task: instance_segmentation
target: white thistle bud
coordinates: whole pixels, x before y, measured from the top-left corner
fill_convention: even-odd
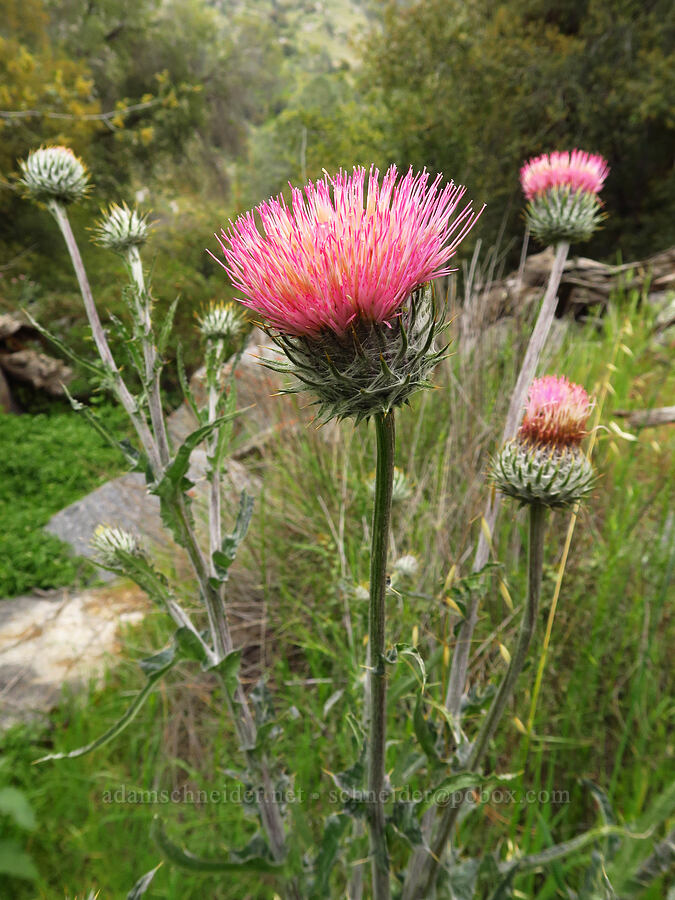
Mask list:
[[[394,468],[392,487],[392,502],[399,502],[409,498],[412,493],[412,488],[405,472],[397,467]],[[376,483],[375,475],[373,472],[368,483],[369,491],[373,497],[375,495]]]
[[[213,302],[199,319],[200,330],[206,340],[216,341],[220,340],[230,342],[242,333],[245,322],[237,306],[232,303],[217,303]]]
[[[87,193],[89,177],[85,165],[69,148],[62,146],[42,147],[30,153],[27,158],[19,163],[23,176],[20,180],[26,191],[33,199],[45,202],[52,200],[68,204],[83,197]]]
[[[397,467],[395,467],[393,476],[392,499],[395,502],[401,501],[409,498],[412,493],[412,489],[405,472]]]
[[[364,602],[368,600],[370,596],[369,588],[365,585],[361,584],[356,584],[353,589],[353,597],[355,601],[359,601]]]
[[[412,577],[417,573],[419,566],[417,558],[412,555],[404,555],[394,562],[394,572],[403,577]]]
[[[149,230],[147,222],[147,214],[140,214],[136,208],[131,209],[125,204],[111,204],[108,210],[103,210],[103,215],[95,224],[93,241],[102,247],[120,252],[124,252],[132,247],[140,247],[147,238]]]
[[[141,548],[137,537],[131,533],[121,528],[117,528],[101,524],[96,529],[90,543],[100,556],[103,563],[111,566],[120,563],[118,555],[120,552],[134,556],[141,555]]]

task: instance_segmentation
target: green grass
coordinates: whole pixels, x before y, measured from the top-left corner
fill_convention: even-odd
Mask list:
[[[91,571],[82,560],[73,556],[67,545],[42,530],[52,515],[124,470],[124,460],[120,453],[105,443],[84,419],[68,408],[58,406],[56,412],[33,415],[0,415],[0,455],[3,473],[0,483],[0,529],[3,535],[3,551],[0,557],[0,598],[29,592],[34,588],[46,589],[73,583],[79,575]],[[98,413],[124,436],[127,430],[124,416],[115,408],[103,406]]]
[[[618,296],[603,322],[571,326],[545,371],[564,374],[597,391],[627,316],[633,332],[623,334],[594,459],[602,478],[578,521],[562,591],[528,759],[514,717],[526,722],[538,654],[568,518],[559,512],[551,521],[547,545],[542,620],[531,658],[493,748],[490,763],[502,772],[522,770],[521,783],[527,789],[569,792],[569,802],[481,806],[460,825],[460,843],[471,851],[536,852],[599,823],[598,812],[584,778],[604,790],[620,823],[642,821],[672,782],[673,684],[669,655],[674,635],[671,595],[675,555],[673,437],[668,428],[644,430],[635,442],[621,439],[609,427],[619,409],[666,405],[673,394],[672,349],[651,339],[652,312],[635,297]],[[321,814],[334,810],[328,774],[349,766],[357,756],[367,610],[358,588],[367,579],[373,437],[370,428],[303,429],[279,438],[264,469],[264,488],[240,561],[255,580],[248,586],[269,616],[264,649],[283,732],[274,747],[302,800],[289,805],[294,843],[305,851],[319,840]],[[12,783],[25,790],[40,823],[25,844],[40,872],[39,882],[7,882],[12,897],[50,900],[98,888],[104,897],[123,897],[137,878],[160,860],[147,835],[153,812],[160,812],[171,835],[197,853],[216,855],[247,842],[257,828],[239,803],[104,803],[104,790],[235,789],[241,760],[221,701],[203,676],[186,667],[156,692],[133,725],[114,743],[83,759],[31,766],[31,761],[49,750],[73,749],[104,731],[121,713],[143,680],[134,662],[122,662],[110,671],[104,685],[83,696],[66,696],[46,731],[18,727],[1,739]],[[397,585],[390,602],[389,641],[410,641],[415,628],[430,675],[429,695],[440,701],[448,669],[442,643],[453,640],[442,584],[452,565],[467,575],[485,495],[482,475],[513,385],[527,329],[516,322],[498,351],[486,340],[468,356],[454,355],[435,375],[438,390],[419,395],[399,417],[398,463],[412,484],[412,496],[395,507],[392,555],[413,554],[419,559],[418,575]],[[147,894],[148,898],[274,898],[274,885],[251,878],[197,878],[164,864]],[[482,687],[504,671],[498,644],[513,645],[515,625],[493,578],[482,606],[471,678]],[[390,767],[416,748],[411,726],[415,676],[401,663],[391,669],[390,704]],[[554,898],[580,888],[591,852],[515,882],[522,898]],[[514,604],[522,602],[523,520],[512,506],[504,505],[497,550]],[[126,637],[126,655],[133,661],[162,645],[169,635],[167,624],[155,613]],[[664,831],[663,814],[637,854],[642,859]],[[349,867],[337,866],[331,896],[342,897]],[[351,861],[366,855],[364,839],[356,837],[348,849]],[[643,894],[649,900],[666,896],[663,880]],[[429,776],[422,770],[408,779],[413,786],[428,786]],[[391,776],[399,786],[404,782],[399,765]]]

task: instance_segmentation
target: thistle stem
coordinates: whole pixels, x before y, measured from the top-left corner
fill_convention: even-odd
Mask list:
[[[156,349],[152,341],[150,312],[140,256],[136,247],[129,251],[128,260],[135,289],[136,312],[143,336],[144,372],[149,404],[152,432],[123,380],[106,339],[80,253],[64,206],[54,200],[48,206],[60,229],[69,252],[96,347],[105,368],[112,379],[116,395],[130,418],[151,464],[155,478],[160,479],[170,457],[168,439],[161,401]],[[202,644],[211,664],[221,661],[234,647],[225,614],[222,595],[209,584],[210,570],[191,523],[184,496],[180,496],[171,501],[180,527],[180,543],[187,552],[200,587],[200,591],[207,613],[214,646],[213,651],[206,645],[187,615],[175,601],[169,600],[167,604],[170,615],[178,625],[189,628]],[[286,856],[284,825],[267,759],[263,753],[259,759],[253,751],[257,741],[257,728],[243,687],[238,680],[232,697],[227,696],[233,720],[251,771],[257,773],[262,783],[262,796],[258,805],[262,823],[270,842],[270,848],[275,859],[280,861]],[[296,880],[292,879],[289,885],[289,898],[301,900]],[[209,422],[215,417],[215,394],[211,393],[209,399]],[[220,483],[217,476],[212,491],[218,493],[217,513],[219,518]],[[214,538],[219,539],[219,524]],[[237,704],[240,714],[235,714]]]
[[[569,242],[560,242],[556,247],[554,262],[536,324],[532,333],[511,399],[502,437],[502,445],[515,437],[529,387],[534,376],[554,318],[557,301],[557,293],[569,250]],[[458,726],[461,725],[461,706],[467,680],[473,634],[478,620],[478,597],[474,595],[470,598],[465,617],[461,624],[453,653],[445,699],[446,707]],[[488,562],[490,551],[490,540],[487,535],[493,536],[501,503],[501,495],[497,494],[488,499],[483,518],[485,527],[480,530],[472,572],[480,572]],[[418,848],[413,855],[409,868],[408,882],[414,882],[425,861],[426,851]],[[423,832],[427,838],[431,832],[431,815],[423,821]],[[403,899],[408,897],[404,890]]]
[[[386,842],[384,808],[386,712],[385,635],[386,572],[393,485],[395,441],[395,421],[393,412],[375,416],[377,447],[376,481],[371,543],[368,670],[369,693],[369,732],[367,782],[369,810],[368,818],[370,843],[373,895],[374,900],[389,900],[390,894],[389,861]]]
[[[523,755],[523,766],[527,760],[530,741],[533,730],[538,699],[545,669],[555,616],[569,553],[578,515],[579,503],[575,503],[569,523],[562,555],[558,570],[538,667],[533,688]],[[590,430],[590,439],[586,453],[588,460],[592,459],[603,409],[611,386],[611,378],[620,346],[626,331],[626,321],[616,336],[610,361],[608,361],[602,387],[597,400],[593,424]]]
[[[50,201],[47,207],[54,217],[65,241],[76,276],[94,341],[102,362],[111,377],[116,395],[127,413],[148,456],[154,474],[159,478],[163,469],[157,445],[144,417],[139,412],[136,401],[129,391],[118,369],[109,346],[96,308],[84,265],[69,220],[65,207],[57,201]]]
[[[502,445],[515,437],[526,401],[529,388],[535,374],[540,357],[546,343],[554,317],[557,303],[557,293],[569,249],[569,243],[562,241],[556,247],[554,262],[536,324],[533,330],[511,399],[502,437]],[[471,643],[478,616],[478,596],[474,595],[470,600],[466,616],[462,623],[453,655],[446,697],[446,706],[451,715],[459,722],[462,698],[467,680]],[[473,568],[474,573],[481,571],[489,560],[490,544],[487,535],[493,535],[501,502],[501,495],[497,494],[488,501],[484,517],[487,528],[480,531]]]
[[[531,640],[537,621],[541,589],[546,508],[540,503],[530,504],[529,517],[528,586],[526,602],[516,647],[509,666],[473,746],[467,764],[468,771],[476,771],[482,762],[524,665]],[[418,886],[414,886],[413,893],[403,895],[413,900],[422,900],[432,896],[442,857],[465,798],[470,791],[466,790],[458,801],[447,806],[442,813],[438,831],[431,845],[431,854],[428,858],[426,871]]]
[[[152,339],[152,325],[150,309],[150,299],[146,289],[142,264],[138,247],[133,245],[128,251],[127,257],[135,290],[136,312],[141,330],[145,372],[144,377],[151,423],[157,444],[161,461],[164,466],[169,464],[170,455],[167,431],[161,402],[160,373],[157,357],[157,351]]]

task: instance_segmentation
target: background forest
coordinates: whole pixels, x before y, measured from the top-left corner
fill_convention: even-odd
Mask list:
[[[156,296],[172,299],[177,291],[184,298],[179,323],[185,324],[196,304],[227,291],[205,249],[219,225],[288,185],[354,164],[427,167],[467,185],[471,196],[489,205],[479,233],[484,244],[507,246],[516,262],[523,232],[518,169],[525,158],[555,147],[583,146],[610,159],[612,174],[603,196],[611,215],[586,254],[614,262],[651,254],[671,243],[675,195],[674,167],[675,15],[670,2],[508,0],[502,3],[435,0],[413,3],[342,0],[321,4],[289,0],[207,3],[202,0],[103,0],[87,3],[76,0],[0,0],[0,171],[5,179],[0,196],[0,243],[4,302],[35,301],[48,313],[57,307],[64,328],[78,327],[80,312],[69,300],[72,279],[63,248],[55,241],[48,220],[15,194],[10,180],[18,159],[44,141],[70,144],[94,172],[96,187],[80,219],[108,200],[137,199],[159,219],[154,248],[168,251],[153,276]],[[88,266],[103,275],[108,264],[101,250],[89,249]],[[6,286],[17,275],[23,276],[18,288]]]

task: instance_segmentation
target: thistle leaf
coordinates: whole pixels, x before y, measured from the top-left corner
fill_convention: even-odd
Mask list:
[[[240,860],[209,858],[201,858],[176,844],[169,838],[159,817],[155,816],[151,828],[151,837],[165,857],[174,864],[185,869],[198,872],[256,872],[281,873],[283,866],[264,857],[252,856]]]

